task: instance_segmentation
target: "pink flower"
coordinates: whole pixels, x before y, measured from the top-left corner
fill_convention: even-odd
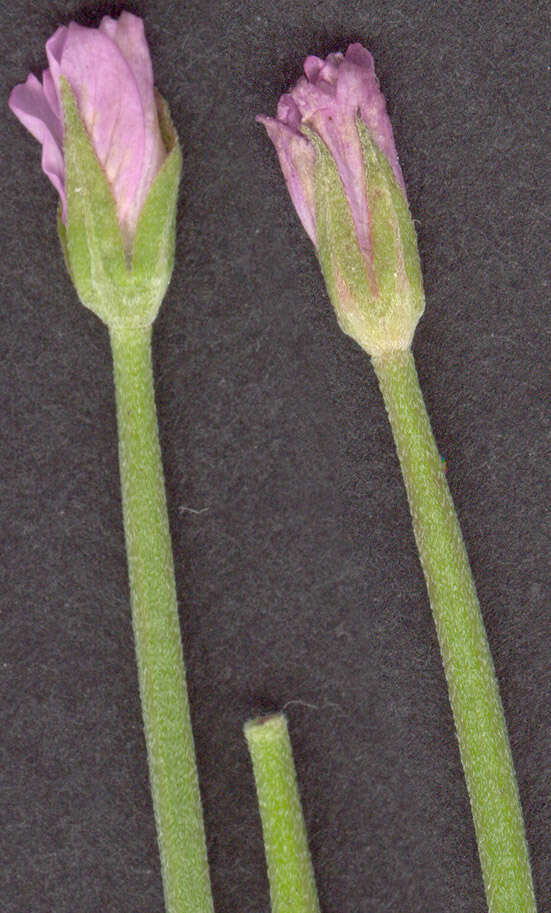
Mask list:
[[[63,114],[61,100],[61,76],[67,80],[77,101],[79,112],[105,174],[115,201],[122,234],[126,242],[131,245],[142,208],[152,183],[167,155],[160,131],[154,92],[152,66],[141,19],[125,11],[118,20],[105,16],[97,29],[85,28],[74,23],[58,29],[45,45],[49,66],[42,74],[42,83],[31,73],[25,83],[15,87],[10,95],[9,106],[22,123],[42,145],[42,168],[61,195],[64,221],[66,216],[65,168],[63,142]]]
[[[256,119],[264,124],[275,146],[293,203],[307,233],[316,246],[315,203],[314,194],[315,148],[308,134],[309,130],[319,136],[333,156],[350,206],[360,248],[369,259],[370,253],[368,189],[365,178],[365,165],[356,120],[362,121],[376,145],[389,161],[400,187],[405,190],[384,98],[380,91],[371,54],[358,43],[349,46],[345,54],[331,53],[325,61],[315,56],[307,57],[304,64],[305,75],[288,94],[284,94],[279,101],[276,118],[261,116]]]
[[[304,62],[305,76],[279,101],[276,118],[259,117],[275,146],[292,201],[307,232],[314,244],[328,291],[341,328],[373,356],[408,348],[424,306],[422,278],[415,233],[385,102],[377,80],[371,55],[359,44],[351,44],[345,53],[332,53],[324,60],[311,55]]]

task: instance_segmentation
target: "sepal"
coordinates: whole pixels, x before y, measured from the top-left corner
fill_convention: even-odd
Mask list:
[[[62,79],[62,99],[64,119],[64,151],[66,167],[66,220],[58,219],[60,240],[70,275],[81,301],[111,328],[147,326],[155,319],[169,282],[174,260],[174,239],[176,206],[181,167],[181,155],[177,138],[164,103],[160,104],[163,121],[161,128],[169,153],[151,186],[139,219],[135,239],[124,238],[118,221],[115,203],[108,182],[80,116],[76,100],[67,80]]]
[[[177,135],[172,123],[166,101],[157,93],[157,103],[161,133],[168,155],[153,183],[147,197],[138,222],[132,256],[132,274],[135,285],[151,291],[155,288],[158,305],[150,320],[154,319],[167,288],[174,264],[176,215],[178,193],[182,164],[182,157]],[[156,304],[152,301],[153,309]]]
[[[316,148],[316,209],[317,253],[329,293],[341,330],[354,338],[372,357],[409,348],[418,321],[424,311],[424,297],[415,231],[405,195],[387,159],[373,141],[365,125],[358,119],[357,126],[361,142],[365,173],[367,208],[369,216],[369,248],[361,250],[349,202],[334,159],[324,142],[318,136],[309,136]]]

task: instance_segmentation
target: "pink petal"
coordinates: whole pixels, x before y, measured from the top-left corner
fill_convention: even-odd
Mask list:
[[[289,127],[296,132],[300,131],[301,120],[302,120],[300,111],[296,103],[291,94],[283,94],[279,101],[277,111],[277,119]],[[264,123],[264,119],[259,121]]]
[[[99,160],[104,169],[112,190],[122,228],[130,233],[129,219],[142,176],[145,141],[144,113],[139,89],[131,69],[116,44],[102,32],[70,23],[66,35],[60,36],[58,31],[47,44],[47,52],[54,84],[59,93],[61,74],[67,79],[77,99],[80,114],[89,134]]]
[[[62,148],[62,125],[59,118],[49,103],[47,96],[43,87],[35,76],[30,74],[25,83],[17,86],[11,92],[8,104],[10,108],[21,122],[42,145],[42,168],[58,191],[62,201],[65,216],[66,201],[64,184],[65,170]]]
[[[52,110],[56,115],[62,129],[62,119],[61,106],[53,78],[49,69],[45,69],[42,74],[42,83],[45,97]]]
[[[145,37],[143,22],[140,18],[124,11],[118,20],[105,16],[98,28],[117,45],[133,74],[142,101],[145,133],[144,157],[140,184],[137,190],[133,204],[127,218],[136,224],[151,185],[166,157],[166,150],[160,132],[154,92],[153,73],[149,49]]]
[[[315,111],[326,106],[335,96],[335,88],[327,82],[320,81],[315,83],[310,83],[306,78],[301,77],[290,93],[298,108],[303,120],[307,120]]]
[[[323,60],[315,55],[309,55],[305,60],[303,66],[307,79],[310,83],[315,84],[319,74],[323,66]]]
[[[51,97],[52,83],[57,103],[59,116],[61,117],[61,109],[59,87],[60,68],[63,51],[68,35],[69,29],[61,25],[46,43],[46,52],[50,68],[49,71],[51,78],[48,88],[48,97],[53,107],[53,98]]]
[[[368,72],[375,75],[374,64],[373,58],[370,52],[359,43],[357,42],[350,45],[349,46],[344,56],[344,59],[353,64],[361,68],[363,68]],[[340,53],[340,59],[343,59],[343,55]]]
[[[293,204],[302,223],[312,242],[316,245],[314,184],[315,154],[312,144],[302,135],[274,118],[260,116],[255,119],[265,126],[269,136],[274,144]]]
[[[315,208],[308,202],[314,198],[310,186],[311,164],[297,166],[294,162],[308,162],[307,155],[296,139],[297,134],[306,134],[306,128],[318,134],[332,154],[343,185],[355,226],[359,245],[364,254],[368,274],[372,271],[370,225],[364,157],[358,129],[358,120],[363,122],[373,141],[386,157],[405,194],[405,188],[384,99],[380,90],[371,54],[358,43],[349,46],[345,54],[333,53],[322,59],[312,55],[304,61],[305,77],[300,78],[293,89],[280,98],[276,120],[261,117],[256,119],[265,124],[277,150],[292,198],[310,237],[315,238]]]
[[[104,34],[116,44],[130,68],[138,87],[144,108],[148,109],[151,114],[155,112],[153,89],[153,74],[149,50],[145,37],[143,22],[140,18],[124,11],[118,20],[105,16],[100,23],[99,32]]]
[[[304,69],[309,81],[321,88],[335,85],[337,81],[339,69],[343,59],[343,54],[339,52],[331,54],[324,60],[314,57],[308,57],[304,64]]]
[[[337,88],[337,101],[348,108],[350,114],[360,112],[361,118],[369,130],[373,140],[388,160],[400,185],[405,192],[405,186],[394,142],[392,127],[387,113],[385,99],[380,90],[379,83],[375,73],[373,58],[369,52],[359,44],[353,44],[348,49],[339,72]]]
[[[371,250],[368,203],[366,190],[365,169],[363,154],[355,117],[340,109],[337,102],[329,106],[315,111],[307,122],[323,140],[331,152],[341,179],[355,225],[359,246],[369,263],[371,259]]]

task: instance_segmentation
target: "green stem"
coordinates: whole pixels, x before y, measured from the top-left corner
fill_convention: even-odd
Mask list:
[[[124,523],[129,570],[134,635],[151,786],[160,854],[166,909],[167,913],[209,913],[213,912],[200,796],[188,702],[177,608],[173,563],[156,414],[151,359],[151,331],[150,327],[111,330],[119,438],[119,451]]]
[[[373,360],[390,421],[406,487],[418,547],[438,636],[466,781],[471,803],[489,913],[534,913],[536,905],[518,790],[497,681],[476,593],[461,533],[419,385],[412,354],[407,350]]]
[[[260,810],[269,881],[272,913],[319,913],[318,899],[298,789],[295,770],[286,719],[283,715],[276,715],[248,722],[244,729],[251,756]]]

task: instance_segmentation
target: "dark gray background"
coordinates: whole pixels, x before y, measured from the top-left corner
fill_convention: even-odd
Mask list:
[[[176,269],[155,333],[156,380],[185,648],[217,913],[265,913],[268,897],[258,814],[242,725],[252,714],[284,708],[288,714],[323,913],[483,913],[485,905],[473,831],[435,635],[386,416],[368,359],[336,327],[310,243],[293,212],[270,144],[253,115],[274,112],[279,94],[297,79],[306,53],[324,54],[359,39],[371,49],[388,103],[418,231],[428,305],[414,342],[420,377],[469,550],[502,691],[527,825],[540,911],[551,909],[551,721],[550,312],[549,307],[551,12],[547,2],[249,2],[154,1],[123,6],[144,15],[158,86],[169,102],[184,151]],[[60,23],[95,24],[119,5],[17,0],[1,3],[2,287],[0,362],[2,548],[1,625],[1,910],[7,913],[157,913],[162,899],[133,655],[120,505],[110,354],[105,327],[79,305],[65,271],[55,231],[55,193],[39,169],[39,147],[5,108],[10,87],[45,66],[44,42]]]

